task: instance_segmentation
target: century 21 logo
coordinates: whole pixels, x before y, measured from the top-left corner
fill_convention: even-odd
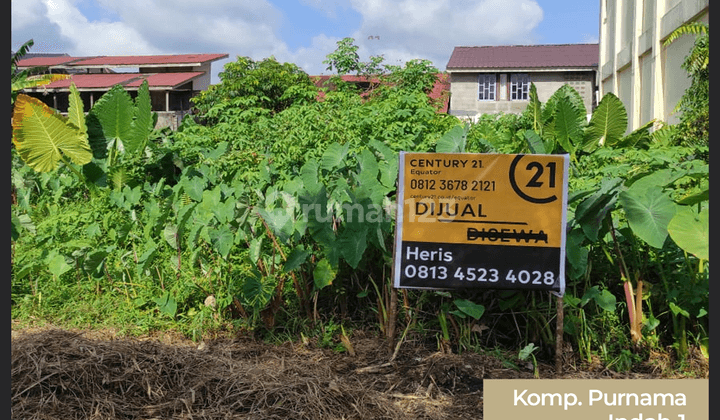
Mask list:
[[[532,177],[524,186],[525,189],[538,189],[546,186],[546,181],[548,188],[556,188],[557,163],[553,161],[549,162],[546,165],[534,160],[527,163],[524,169],[532,173]],[[518,183],[516,176],[517,167],[522,159],[525,155],[520,154],[515,157],[510,165],[509,174],[511,186],[517,195],[526,201],[537,204],[544,204],[552,202],[559,198],[555,194],[545,197],[535,197],[524,190]]]

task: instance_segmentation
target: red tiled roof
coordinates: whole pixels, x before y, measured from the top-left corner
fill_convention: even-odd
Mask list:
[[[449,74],[438,73],[435,83],[430,93],[428,93],[428,97],[433,100],[441,100],[441,105],[438,112],[447,113],[449,108],[449,93],[450,89]],[[378,77],[374,77],[350,75],[342,75],[341,78],[346,82],[357,82],[380,83],[380,79]],[[326,82],[332,77],[328,75],[323,75],[321,76],[311,76],[311,78],[317,87],[326,87]],[[324,96],[323,92],[318,93],[321,100]]]
[[[177,55],[115,56],[81,57],[35,57],[21,60],[17,63],[19,68],[32,67],[38,66],[43,67],[57,66],[80,67],[86,67],[90,66],[94,67],[133,66],[170,65],[182,65],[201,64],[221,59],[227,58],[229,54],[181,54]]]
[[[115,73],[111,74],[79,74],[73,75],[69,78],[52,82],[39,88],[48,90],[59,89],[68,89],[73,82],[78,89],[91,89],[96,88],[98,89],[109,88],[117,84],[124,84],[130,82],[139,76],[134,73]]]
[[[438,111],[442,113],[447,113],[449,109],[450,87],[449,75],[445,73],[440,73],[438,76],[432,90],[428,95],[431,99],[440,100],[442,105]]]
[[[509,68],[558,68],[597,67],[599,60],[599,44],[559,44],[557,45],[526,45],[504,46],[455,47],[447,65],[446,69]]]
[[[38,88],[36,90],[59,90],[68,89],[73,82],[78,89],[89,89],[108,90],[117,84],[132,88],[139,87],[146,78],[150,88],[158,88],[163,87],[172,88],[183,84],[191,80],[204,74],[204,72],[183,72],[181,73],[159,73],[155,74],[127,73],[97,74],[73,74],[70,78],[56,81]]]
[[[358,82],[379,83],[380,79],[377,77],[368,76],[350,75],[341,75],[341,79],[346,82]],[[316,86],[323,87],[326,82],[333,76],[327,75],[323,75],[319,76],[310,76],[315,82]]]
[[[143,75],[142,77],[146,79],[150,88],[157,87],[176,87],[204,74],[204,72],[183,72],[179,73],[160,73]],[[142,83],[142,79],[138,79],[126,85],[128,87],[139,87]]]
[[[130,66],[159,65],[173,65],[181,64],[185,65],[194,64],[200,64],[229,57],[228,54],[182,54],[180,55],[159,55],[137,56],[109,56],[93,57],[79,60],[73,63],[73,66],[121,66],[125,65]]]
[[[19,60],[18,64],[18,68],[33,67],[45,67],[61,65],[71,62],[77,59],[77,58],[66,56],[56,56],[54,57],[37,57],[27,58]]]

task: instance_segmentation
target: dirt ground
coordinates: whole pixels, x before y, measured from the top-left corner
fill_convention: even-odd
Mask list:
[[[272,345],[248,338],[219,338],[198,343],[168,335],[133,339],[117,337],[113,332],[77,331],[44,328],[12,331],[11,369],[12,419],[312,419],[483,419],[483,379],[533,378],[532,367],[519,362],[476,353],[446,354],[438,352],[436,346],[405,340],[394,360],[386,344],[372,333],[354,332],[350,338],[352,351],[340,352],[318,348],[311,343],[288,343]],[[556,373],[554,365],[540,364],[540,378],[652,378],[677,377],[662,366],[668,362],[659,354],[657,360],[635,372],[619,374],[597,366],[588,365],[578,368],[571,355],[566,358],[561,374]],[[700,357],[696,371],[709,373],[709,368]],[[508,360],[520,367],[508,366]]]

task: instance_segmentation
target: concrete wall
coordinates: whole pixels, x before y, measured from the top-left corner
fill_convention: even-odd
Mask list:
[[[674,108],[690,84],[690,78],[681,66],[694,43],[695,36],[683,36],[667,47],[662,45],[672,31],[686,23],[694,21],[709,23],[709,0],[600,0],[600,53],[599,74],[600,98],[607,93],[613,93],[620,98],[627,110],[629,123],[627,133],[653,120],[675,124],[679,117],[673,113]]]
[[[451,73],[451,79],[450,113],[454,115],[463,116],[474,118],[482,114],[495,113],[521,113],[527,109],[528,100],[510,100],[508,89],[511,72],[498,72],[496,87],[496,101],[478,100],[479,88],[478,79],[479,73]],[[574,88],[583,98],[587,112],[591,114],[594,104],[594,93],[595,71],[578,71],[570,72],[546,71],[544,72],[527,72],[530,80],[536,87],[539,101],[545,103],[562,85],[567,84]]]
[[[176,131],[178,127],[184,117],[190,113],[190,111],[177,111],[175,112],[157,112],[158,116],[158,120],[155,127],[156,129],[168,127]]]
[[[202,91],[207,90],[211,83],[211,63],[207,63],[198,67],[194,67],[192,71],[204,71],[205,73],[204,75],[194,80],[193,79],[193,84],[192,89],[195,91]]]

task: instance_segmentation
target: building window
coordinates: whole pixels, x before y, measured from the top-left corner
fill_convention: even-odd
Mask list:
[[[511,74],[510,93],[510,100],[529,100],[529,91],[530,83],[529,78],[527,74]]]
[[[478,99],[481,101],[494,101],[496,98],[496,78],[495,74],[479,74],[479,94]]]

